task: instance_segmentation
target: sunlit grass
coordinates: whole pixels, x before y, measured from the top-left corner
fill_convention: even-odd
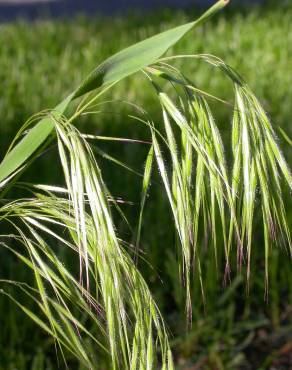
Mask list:
[[[2,221],[11,223],[16,233],[4,236],[2,245],[10,250],[34,272],[36,289],[29,288],[21,282],[12,283],[34,301],[41,311],[37,314],[7,293],[19,306],[28,315],[55,339],[61,355],[66,363],[67,352],[71,352],[88,368],[97,368],[95,344],[109,356],[113,368],[156,368],[159,361],[167,369],[173,368],[167,331],[147,285],[137,267],[140,257],[141,230],[148,228],[143,222],[144,209],[153,173],[153,164],[155,159],[170,206],[178,240],[182,281],[181,286],[185,296],[188,319],[191,320],[193,276],[199,277],[201,291],[204,297],[204,280],[201,273],[201,251],[206,234],[210,233],[207,243],[213,247],[215,264],[222,249],[225,257],[225,279],[229,278],[230,270],[247,265],[247,282],[251,280],[250,267],[253,254],[254,226],[256,215],[262,218],[261,226],[264,242],[265,279],[267,289],[269,278],[269,258],[273,244],[279,244],[291,249],[290,226],[286,216],[286,207],[282,193],[285,183],[291,188],[292,182],[289,168],[279,148],[278,141],[268,117],[246,83],[222,60],[212,56],[199,54],[192,56],[180,56],[177,60],[188,59],[190,64],[197,65],[199,60],[219,68],[234,85],[234,106],[230,109],[231,102],[226,103],[233,125],[222,134],[215,121],[216,113],[208,101],[225,99],[225,96],[214,97],[214,92],[201,88],[181,65],[178,69],[170,64],[174,58],[162,59],[143,72],[153,85],[152,95],[162,110],[162,124],[138,107],[129,117],[147,128],[152,142],[146,161],[141,187],[139,219],[129,240],[121,240],[117,233],[112,212],[116,209],[122,220],[126,217],[104,182],[99,164],[89,140],[104,141],[104,136],[82,134],[72,123],[78,127],[80,116],[95,115],[99,118],[101,112],[96,109],[96,102],[105,98],[98,93],[82,101],[71,116],[66,117],[53,111],[47,113],[57,137],[58,151],[64,176],[64,187],[42,185],[37,187],[25,186],[34,196],[9,202],[0,208]],[[76,263],[75,273],[66,268],[52,245],[73,249]],[[100,151],[104,157],[128,169],[122,158],[115,159]],[[27,255],[11,247],[10,238],[26,249]],[[23,132],[37,122],[32,119],[16,137],[21,140]],[[4,190],[11,179],[4,176],[1,186]],[[234,267],[230,260],[234,248],[237,262]],[[111,104],[111,112],[121,103],[115,100]],[[227,147],[231,148],[232,158],[226,158]],[[119,138],[107,137],[108,141],[119,141]],[[211,76],[216,72],[209,69]]]

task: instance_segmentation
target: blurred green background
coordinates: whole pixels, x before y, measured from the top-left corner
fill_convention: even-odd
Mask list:
[[[263,243],[258,237],[253,246],[255,253],[250,294],[246,296],[244,276],[234,276],[232,282],[223,288],[223,275],[216,271],[210,251],[203,251],[203,277],[205,282],[206,304],[203,304],[198,283],[194,287],[194,318],[192,328],[186,333],[183,301],[176,263],[176,253],[174,233],[169,226],[171,220],[166,199],[158,184],[153,182],[148,200],[142,234],[142,247],[148,264],[141,262],[141,268],[166,319],[172,334],[172,343],[179,369],[292,369],[292,277],[291,262],[284,251],[274,249],[270,266],[271,277],[268,302],[264,300]],[[198,13],[166,11],[142,16],[127,16],[123,18],[89,19],[80,17],[73,20],[39,21],[31,23],[21,22],[0,25],[0,158],[3,156],[14,134],[31,115],[44,109],[53,107],[83,79],[96,65],[115,52],[144,38],[195,18]],[[242,75],[259,98],[274,123],[292,136],[291,115],[292,85],[292,5],[226,10],[204,26],[187,35],[170,53],[210,53],[222,58]],[[4,296],[0,295],[0,370],[45,370],[63,368],[56,361],[54,343]],[[149,140],[149,132],[127,117],[129,110],[122,105],[108,106],[102,114],[83,117],[78,124],[79,128],[89,133]],[[99,157],[107,185],[114,196],[118,196],[133,203],[123,209],[133,224],[138,218],[141,178]],[[160,113],[152,89],[140,73],[116,86],[107,98],[133,101],[145,108],[155,121],[160,122]],[[177,65],[202,89],[232,102],[232,86],[216,71],[196,61],[180,61]],[[31,182],[60,184],[60,165],[54,153],[50,151],[36,162],[22,178]],[[138,172],[142,172],[148,148],[139,144],[107,143],[98,147],[126,163]],[[1,278],[30,281],[30,272],[23,269],[21,263],[0,249]],[[227,137],[232,113],[228,107],[219,104],[215,106],[217,123]],[[279,140],[290,166],[292,165],[292,150],[279,134]],[[129,231],[117,223],[121,237],[129,239]],[[69,369],[79,369],[73,358]],[[288,209],[290,226],[292,222],[292,208]]]

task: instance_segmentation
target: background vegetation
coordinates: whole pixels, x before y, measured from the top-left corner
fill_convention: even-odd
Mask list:
[[[292,336],[291,330],[292,282],[291,261],[279,250],[274,250],[270,265],[271,275],[269,301],[264,302],[264,267],[261,262],[262,258],[261,238],[258,239],[258,257],[253,262],[253,275],[250,295],[246,298],[244,277],[239,276],[234,278],[231,284],[223,288],[221,273],[217,277],[213,261],[207,252],[202,266],[205,282],[206,302],[204,306],[198,286],[194,302],[194,323],[188,334],[184,335],[185,327],[184,309],[175,264],[174,234],[169,227],[168,204],[158,185],[153,183],[145,213],[145,230],[142,234],[143,250],[149,263],[141,267],[172,332],[173,346],[178,364],[183,368],[238,369],[268,369],[273,367],[287,369],[291,366]],[[194,14],[165,12],[154,16],[140,17],[130,16],[123,19],[89,21],[81,18],[75,21],[45,21],[32,24],[22,23],[1,25],[0,40],[0,79],[1,83],[0,112],[0,153],[2,157],[15,132],[30,115],[41,110],[55,106],[66,93],[72,90],[99,61],[128,45],[155,33],[194,18]],[[218,17],[182,40],[174,51],[178,53],[212,53],[222,58],[243,75],[266,109],[273,121],[292,136],[291,117],[292,82],[291,67],[292,43],[291,23],[292,7],[285,7],[228,13]],[[51,340],[31,322],[4,296],[0,296],[0,328],[0,369],[56,369],[55,349]],[[83,130],[100,135],[131,137],[135,139],[149,139],[148,132],[125,117],[125,108],[115,106],[115,115],[104,112],[103,116],[85,116],[81,122]],[[129,219],[136,220],[139,214],[140,179],[135,175],[117,166],[105,158],[101,158],[103,172],[112,194],[133,203],[125,206]],[[198,62],[181,61],[177,65],[201,87],[226,100],[231,100],[230,84]],[[113,90],[115,95],[108,98],[134,100],[146,109],[156,120],[160,120],[160,112],[155,102],[151,88],[139,78],[135,77],[124,81]],[[142,173],[147,151],[141,144],[109,143],[99,146],[118,159],[122,158],[134,170]],[[60,168],[53,153],[46,153],[26,175],[24,179],[35,180],[41,183],[48,181],[58,184]],[[1,265],[1,278],[30,281],[30,272],[25,270],[20,262],[0,249]],[[217,124],[229,134],[231,114],[228,106],[217,104]],[[279,133],[281,144],[290,165],[292,161],[292,150]],[[120,224],[119,233],[124,236],[127,232]],[[73,360],[70,368],[77,370],[78,366]],[[292,210],[288,208],[290,225],[292,221]]]

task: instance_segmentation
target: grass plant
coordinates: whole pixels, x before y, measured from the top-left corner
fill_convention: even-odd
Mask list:
[[[184,296],[188,325],[192,320],[192,304],[194,285],[197,279],[204,300],[204,285],[202,253],[205,247],[212,248],[216,269],[220,268],[220,257],[223,253],[225,281],[229,281],[233,270],[239,271],[246,265],[246,283],[249,288],[256,224],[262,231],[266,291],[268,295],[270,256],[275,245],[284,246],[287,254],[291,255],[290,227],[283,192],[292,190],[292,179],[289,167],[280,149],[275,132],[263,108],[244,80],[228,65],[219,58],[208,54],[163,56],[167,50],[194,27],[199,25],[228,3],[221,0],[196,21],[174,28],[127,48],[107,59],[99,66],[71,93],[53,109],[41,112],[27,121],[17,134],[0,164],[1,224],[12,232],[1,234],[1,246],[10,252],[32,271],[34,278],[33,287],[22,281],[2,280],[3,286],[12,285],[25,299],[18,299],[8,290],[1,291],[53,338],[60,363],[70,368],[67,359],[73,355],[87,369],[174,369],[174,364],[168,330],[158,306],[139,268],[143,255],[140,247],[142,230],[148,226],[143,223],[147,197],[155,170],[159,172],[158,185],[167,199],[176,234],[180,285]],[[94,135],[81,132],[77,124],[86,114],[101,117],[100,107],[110,107],[109,111],[118,104],[124,104],[132,109],[128,117],[148,131],[148,140],[136,140],[148,145],[144,172],[139,174],[142,179],[138,222],[133,225],[128,220],[123,208],[124,202],[111,194],[109,185],[104,179],[93,142],[131,142],[131,138]],[[118,82],[136,72],[140,73],[140,83],[152,85],[154,97],[162,112],[162,124],[153,119],[142,107],[132,102],[106,99]],[[189,63],[205,63],[213,74],[217,68],[233,85],[234,99],[232,103],[201,89],[175,62],[186,58]],[[20,177],[28,167],[48,150],[57,150],[64,178],[62,185],[19,182]],[[228,107],[232,115],[232,124],[228,135],[222,133],[216,122],[212,101]],[[130,238],[121,238],[117,231],[116,222],[121,222],[130,228]],[[127,170],[131,170],[123,160],[114,158],[97,148],[99,154]],[[14,197],[14,192],[20,186],[26,195],[21,198]],[[67,108],[77,99],[72,112]],[[23,304],[30,299],[31,305]],[[61,257],[68,250],[66,258]]]

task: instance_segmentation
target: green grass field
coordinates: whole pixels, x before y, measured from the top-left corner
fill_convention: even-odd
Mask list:
[[[261,262],[262,256],[261,239],[258,240],[258,254],[253,262],[252,270],[257,276],[252,278],[250,295],[246,297],[244,277],[236,276],[231,284],[223,288],[221,274],[217,279],[213,259],[206,253],[203,266],[207,301],[205,307],[202,302],[199,285],[195,286],[194,323],[188,334],[184,334],[185,330],[184,309],[175,264],[176,257],[173,246],[173,233],[167,226],[170,221],[165,211],[167,203],[160,193],[158,185],[153,184],[149,203],[146,212],[147,234],[142,233],[142,243],[146,258],[151,264],[143,266],[143,272],[166,319],[172,334],[172,344],[179,369],[291,369],[292,327],[291,311],[292,307],[292,279],[291,262],[282,250],[274,250],[270,263],[271,275],[269,301],[264,302],[264,267]],[[15,132],[29,116],[44,109],[53,107],[69,92],[101,61],[115,52],[148,36],[195,18],[195,14],[168,12],[143,17],[130,16],[124,19],[94,19],[89,21],[83,18],[72,21],[46,21],[29,24],[22,22],[14,24],[0,25],[0,155],[3,156]],[[204,53],[215,54],[239,71],[262,102],[272,121],[292,138],[291,113],[292,89],[291,58],[292,54],[292,36],[291,27],[292,7],[227,12],[211,22],[186,36],[171,53]],[[51,370],[58,369],[53,342],[5,297],[0,295],[0,370]],[[148,132],[127,117],[128,109],[114,105],[113,110],[97,116],[86,116],[79,122],[83,130],[100,135],[127,137],[135,139],[149,139]],[[103,158],[100,159],[106,182],[113,194],[134,203],[125,210],[130,220],[135,220],[138,216],[137,188],[140,181],[137,177]],[[117,85],[109,99],[134,100],[144,107],[155,120],[160,120],[160,113],[153,97],[153,91],[140,74]],[[181,61],[177,64],[200,88],[226,100],[232,99],[231,87],[218,72],[214,75],[209,68],[197,62],[188,63]],[[121,159],[138,172],[143,172],[146,150],[135,144],[111,143],[99,146],[114,156]],[[60,167],[51,153],[47,153],[25,176],[26,180],[32,181],[58,183]],[[31,281],[30,275],[19,262],[0,249],[0,278]],[[231,117],[229,106],[216,103],[218,124],[228,136]],[[279,139],[289,164],[292,165],[292,149],[279,132]],[[168,258],[161,263],[161,245],[168,250]],[[73,360],[69,364],[69,369],[82,369]],[[128,231],[118,224],[120,235]],[[292,222],[292,210],[288,209],[291,228]],[[168,286],[160,281],[167,276]]]

